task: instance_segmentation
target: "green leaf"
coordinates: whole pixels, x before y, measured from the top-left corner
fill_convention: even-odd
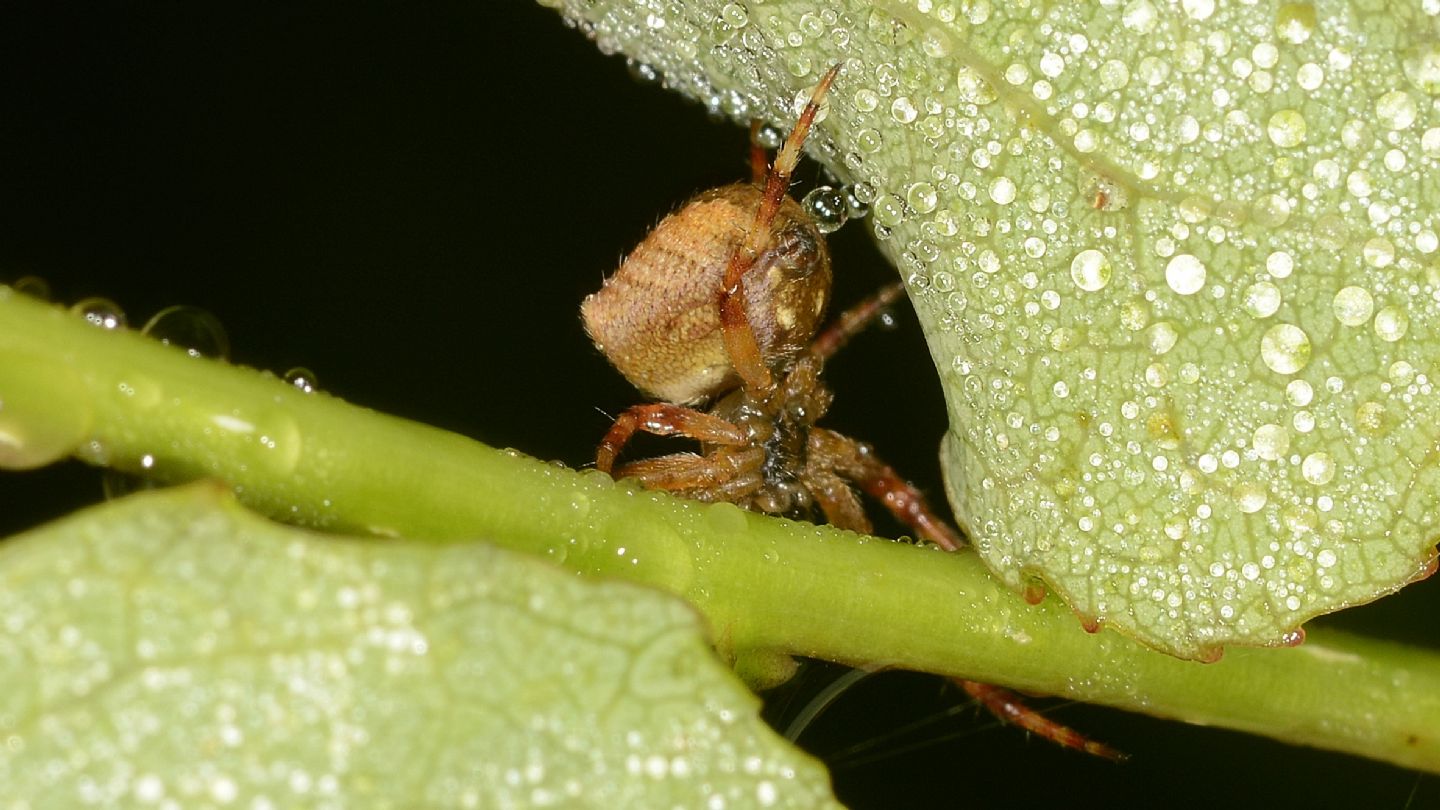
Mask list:
[[[1228,643],[1276,645],[1309,617],[1376,598],[1422,575],[1433,560],[1440,491],[1440,403],[1433,388],[1440,312],[1435,170],[1440,154],[1440,51],[1434,7],[1350,3],[1011,3],[943,2],[557,2],[602,44],[655,66],[671,84],[737,116],[789,121],[794,113],[768,101],[802,92],[833,62],[845,63],[813,143],[823,160],[873,200],[871,225],[909,283],[946,388],[952,422],[943,453],[953,506],[993,573],[1018,590],[1038,576],[1091,625],[1106,624],[1149,645],[1185,657],[1212,658]]]
[[[445,545],[349,539],[281,527],[247,513],[212,484],[133,497],[84,512],[0,545],[0,736],[8,741],[0,775],[7,799],[39,807],[173,803],[200,806],[706,806],[813,806],[833,803],[823,768],[781,741],[755,717],[757,703],[710,652],[694,613],[678,601],[633,585],[578,580],[536,559],[476,543]]]

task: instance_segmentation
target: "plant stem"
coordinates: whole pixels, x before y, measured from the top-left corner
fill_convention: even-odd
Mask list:
[[[1155,653],[1109,631],[1089,635],[1056,599],[1032,607],[994,581],[973,553],[950,554],[747,513],[730,504],[703,505],[635,489],[596,472],[578,473],[432,428],[357,407],[323,394],[306,394],[263,372],[192,358],[129,332],[105,332],[53,307],[0,290],[0,463],[27,468],[75,452],[90,461],[179,480],[208,476],[225,480],[252,507],[276,518],[306,525],[443,541],[478,537],[544,555],[577,571],[643,582],[686,598],[707,618],[720,647],[748,664],[796,653],[866,667],[895,667],[958,676],[1195,722],[1225,726],[1440,773],[1440,653],[1333,633],[1316,634],[1296,649],[1232,650],[1217,664],[1192,663]]]

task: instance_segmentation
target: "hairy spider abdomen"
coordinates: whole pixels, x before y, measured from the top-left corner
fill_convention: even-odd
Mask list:
[[[586,332],[616,368],[635,386],[652,398],[675,403],[697,403],[735,386],[736,373],[723,340],[718,298],[728,262],[755,219],[764,190],[754,184],[733,184],[702,193],[660,222],[601,288],[581,304]],[[823,236],[795,201],[786,197],[770,227],[770,237],[744,277],[748,317],[765,362],[772,367],[785,364],[806,346],[818,327],[828,301],[831,278],[829,259]]]

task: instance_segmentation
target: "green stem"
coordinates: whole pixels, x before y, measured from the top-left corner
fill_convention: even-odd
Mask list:
[[[316,394],[304,394],[265,373],[192,358],[128,332],[104,332],[54,308],[0,289],[0,464],[30,468],[74,452],[93,462],[180,479],[208,476],[226,480],[253,507],[277,518],[309,525],[442,540],[479,537],[548,556],[579,571],[640,581],[685,597],[706,616],[720,645],[754,668],[796,653],[867,667],[891,666],[963,677],[1195,722],[1224,726],[1440,772],[1440,653],[1332,633],[1316,634],[1296,649],[1234,650],[1215,665],[1186,662],[1150,651],[1111,632],[1088,635],[1057,600],[1031,607],[992,579],[973,553],[949,554],[751,514],[728,504],[704,505],[637,490],[597,473],[578,473]]]

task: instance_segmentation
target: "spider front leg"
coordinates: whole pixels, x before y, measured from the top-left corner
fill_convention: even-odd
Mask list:
[[[726,420],[694,409],[668,403],[655,403],[634,406],[621,413],[600,443],[596,455],[596,468],[607,473],[611,473],[616,457],[636,432],[641,431],[662,436],[678,435],[696,439],[705,443],[721,445],[743,445],[747,439],[745,433],[738,427]]]
[[[956,551],[965,544],[958,533],[934,513],[920,491],[900,476],[898,472],[875,456],[869,447],[842,435],[822,428],[812,428],[809,441],[810,463],[816,465],[817,471],[831,471],[855,483],[865,492],[880,501],[895,517],[915,531],[917,535],[936,544],[946,551]]]
[[[764,176],[763,193],[753,221],[730,256],[723,278],[719,307],[723,342],[732,365],[746,387],[753,392],[767,392],[774,387],[774,379],[767,365],[748,312],[744,291],[746,275],[770,242],[772,227],[787,195],[790,179],[800,157],[801,149],[828,90],[841,67],[838,63],[822,77],[792,131],[777,154],[775,162]],[[753,136],[756,131],[752,124],[752,172],[758,174],[762,163],[753,144]]]

